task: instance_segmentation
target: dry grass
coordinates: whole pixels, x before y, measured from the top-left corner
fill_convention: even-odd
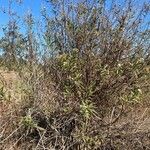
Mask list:
[[[72,118],[80,122],[79,118],[71,113],[67,115],[62,112],[59,101],[57,101],[58,97],[57,91],[52,88],[47,88],[41,83],[39,87],[38,99],[35,104],[31,106],[30,99],[18,102],[17,97],[11,97],[9,101],[8,100],[4,100],[0,102],[0,116],[1,124],[0,128],[1,150],[23,150],[34,149],[38,150],[45,149],[55,150],[58,149],[68,149],[64,142],[68,142],[68,144],[73,145],[72,149],[81,149],[85,150],[87,148],[80,142],[83,141],[85,145],[86,142],[92,143],[89,136],[93,138],[97,144],[95,145],[95,149],[106,149],[110,150],[111,149],[116,150],[114,149],[130,150],[135,149],[140,150],[144,149],[148,150],[150,148],[150,144],[149,142],[150,138],[149,133],[150,135],[150,109],[146,107],[138,104],[135,108],[133,107],[124,113],[117,122],[111,125],[104,127],[99,128],[99,131],[95,131],[91,128],[94,131],[89,130],[89,135],[84,135],[85,140],[80,135],[79,127],[76,123],[76,130],[72,131],[72,135],[73,141],[67,138],[59,129],[69,122]],[[16,81],[21,81],[17,73],[13,72],[5,72],[1,71],[1,74],[6,83],[6,89],[9,88],[15,93],[16,91],[14,84],[16,84]],[[22,117],[26,116],[31,115],[34,121],[38,122],[38,127],[26,127],[22,123]],[[115,117],[115,110],[112,115],[107,117],[102,121],[108,122]],[[93,136],[94,132],[98,135]]]

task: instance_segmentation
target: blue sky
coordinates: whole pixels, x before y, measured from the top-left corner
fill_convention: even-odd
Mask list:
[[[39,18],[40,14],[40,10],[41,8],[44,4],[43,5],[43,0],[23,0],[23,4],[22,4],[18,6],[15,2],[12,6],[12,9],[16,11],[19,15],[19,16],[23,16],[27,14],[28,11],[32,11],[33,14],[35,18]],[[0,10],[0,36],[2,35],[2,31],[1,28],[7,24],[8,20],[8,16],[5,14],[3,14]],[[1,9],[6,8],[7,10],[8,6],[8,1],[10,0],[0,0],[0,9],[3,8]],[[12,0],[14,1],[16,0]]]
[[[17,11],[20,15],[22,15],[27,14],[25,13],[29,10],[32,10],[34,15],[37,16],[39,15],[39,13],[42,3],[43,0],[23,0],[23,4],[19,6],[15,5],[17,4],[15,2],[13,6],[12,7],[12,8]],[[8,1],[10,0],[0,0],[0,6],[1,8],[5,7],[3,8],[8,8]],[[0,15],[0,23],[7,21],[7,17],[3,15],[2,14],[1,12]],[[14,1],[16,0],[12,0]]]
[[[23,2],[23,4],[19,6],[14,3],[14,4],[13,6],[12,6],[14,10],[16,10],[19,15],[22,16],[23,16],[30,10],[32,11],[35,19],[38,18],[39,20],[41,6],[42,7],[45,5],[44,0],[22,0]],[[2,29],[1,31],[2,25],[6,25],[6,24],[8,21],[8,16],[4,14],[0,11],[0,37],[2,34]],[[10,0],[0,0],[0,8],[8,8],[8,1]],[[136,4],[140,6],[140,4],[141,6],[143,2],[149,2],[150,4],[150,0],[137,0],[138,3]],[[121,4],[122,4],[122,0],[116,0]],[[108,0],[107,6],[111,1],[113,0]],[[150,20],[150,14],[149,17],[148,16],[147,20]],[[17,1],[15,0],[13,0],[13,2]],[[72,0],[75,1],[77,0]]]

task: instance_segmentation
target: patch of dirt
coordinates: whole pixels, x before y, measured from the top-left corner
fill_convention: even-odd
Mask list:
[[[10,88],[12,86],[13,82],[19,80],[19,76],[18,73],[17,73],[13,71],[6,71],[0,70],[0,81],[4,83],[6,86]]]

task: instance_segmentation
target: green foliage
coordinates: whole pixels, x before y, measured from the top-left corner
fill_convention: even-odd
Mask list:
[[[0,101],[5,100],[5,93],[3,85],[0,89]]]
[[[82,115],[84,115],[82,116],[86,118],[84,119],[90,119],[91,117],[95,112],[95,106],[88,100],[87,100],[84,102],[83,100],[80,106],[80,110]]]
[[[22,124],[26,127],[28,127],[33,128],[37,126],[37,124],[36,124],[31,116],[32,115],[28,115],[24,117],[23,116],[21,123],[22,121]]]
[[[122,98],[124,101],[131,103],[138,103],[142,101],[142,93],[141,89],[137,88],[132,88],[134,89],[129,90],[129,92],[125,94],[124,95]]]

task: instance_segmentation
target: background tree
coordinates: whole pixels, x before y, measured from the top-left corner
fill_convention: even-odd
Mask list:
[[[0,47],[3,51],[3,62],[8,68],[10,70],[15,68],[15,65],[18,66],[18,63],[22,60],[23,56],[22,56],[24,48],[24,44],[25,44],[24,38],[22,33],[20,33],[18,24],[19,20],[19,17],[16,12],[13,11],[12,7],[13,1],[10,0],[9,2],[8,11],[7,9],[3,10],[4,12],[8,14],[9,18],[9,21],[7,25],[3,28],[4,36],[1,38],[0,43]]]

